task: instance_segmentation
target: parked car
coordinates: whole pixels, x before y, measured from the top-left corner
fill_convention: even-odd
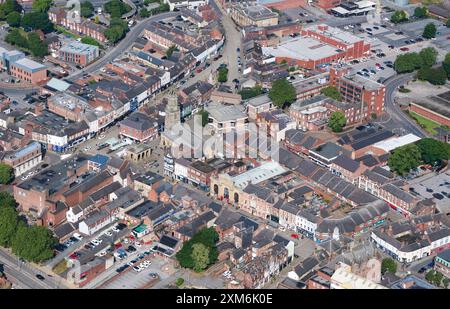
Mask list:
[[[37,274],[36,277],[37,278],[40,280],[45,280],[45,279],[41,274]]]

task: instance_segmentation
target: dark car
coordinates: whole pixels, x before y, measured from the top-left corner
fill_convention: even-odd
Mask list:
[[[38,274],[37,273],[36,278],[38,278],[40,280],[44,280],[45,279],[42,275]]]
[[[126,251],[132,253],[130,252],[135,252],[137,250],[134,246],[130,245],[126,250]]]
[[[419,38],[421,37],[417,38],[414,40],[417,42],[422,42],[423,40],[423,38]]]
[[[118,223],[116,227],[120,230],[124,229],[125,227],[126,229],[126,224],[122,223],[119,223],[119,225]]]
[[[149,274],[151,278],[156,279],[158,276],[159,275],[155,273],[151,273]]]

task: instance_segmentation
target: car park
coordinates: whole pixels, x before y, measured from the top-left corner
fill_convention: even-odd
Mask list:
[[[141,270],[143,269],[138,266],[134,266],[133,269],[134,270],[137,272],[143,271]]]

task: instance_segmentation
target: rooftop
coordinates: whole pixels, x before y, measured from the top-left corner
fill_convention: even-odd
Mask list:
[[[237,188],[244,189],[249,183],[257,184],[273,177],[277,176],[286,172],[287,170],[280,165],[279,163],[275,162],[267,162],[260,166],[249,170],[243,173],[233,177],[233,181]]]
[[[262,47],[262,50],[265,55],[272,55],[276,57],[284,57],[306,61],[311,60],[317,60],[325,58],[330,57],[339,53],[343,51],[331,45],[325,43],[319,40],[309,37],[299,37],[287,40],[281,43],[277,46],[271,47]]]

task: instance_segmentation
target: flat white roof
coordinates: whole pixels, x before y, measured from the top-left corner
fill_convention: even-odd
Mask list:
[[[322,42],[316,39],[308,37],[300,37],[280,43],[278,46],[272,47],[262,47],[263,54],[270,55],[268,54],[278,57],[284,57],[306,61],[311,60],[317,60],[328,57],[338,54],[337,48],[331,45]]]
[[[257,184],[271,178],[282,174],[286,172],[287,170],[281,166],[278,162],[271,161],[263,164],[260,166],[238,175],[232,178],[233,181],[236,187],[243,189],[249,184]]]
[[[329,26],[325,24],[321,24],[317,25],[314,25],[307,28],[307,30],[309,29],[318,33],[320,33],[331,38],[342,42],[348,44],[353,44],[357,42],[362,41],[362,39],[348,32],[335,27]],[[325,27],[328,29],[324,30],[320,30],[319,27]]]
[[[357,2],[354,3],[361,9],[362,8],[364,8],[371,7],[376,5],[376,3],[371,1],[365,0]]]
[[[332,11],[336,12],[340,14],[345,14],[349,13],[349,11],[342,7],[338,6],[339,7],[332,8]]]
[[[341,288],[346,289],[387,289],[383,286],[365,278],[358,275],[354,274],[342,267],[337,269],[331,277],[331,281],[339,284]]]
[[[374,144],[374,147],[381,149],[387,152],[389,152],[399,147],[413,143],[421,139],[421,138],[411,133],[400,137],[396,137],[383,141]]]
[[[46,67],[42,64],[27,58],[22,58],[22,59],[15,61],[14,64],[16,64],[26,69],[33,71],[43,69]]]

